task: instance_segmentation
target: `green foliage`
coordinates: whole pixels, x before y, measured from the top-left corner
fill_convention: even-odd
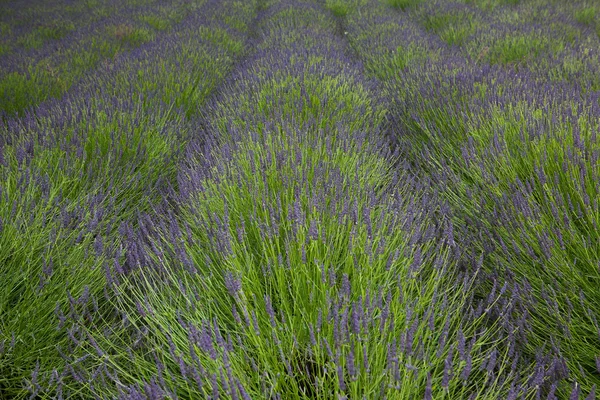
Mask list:
[[[12,72],[0,79],[0,108],[9,114],[21,112],[28,107],[51,96],[57,96],[68,88],[68,83],[52,69],[32,69],[27,73]]]
[[[424,24],[425,28],[434,32],[440,36],[446,43],[453,45],[461,45],[467,37],[474,33],[477,27],[475,22],[470,15],[451,13],[446,13],[442,14],[428,14],[424,16]]]
[[[483,50],[481,54],[483,59],[487,60],[490,64],[514,64],[526,62],[529,59],[535,58],[538,54],[544,50],[545,41],[541,38],[533,36],[526,36],[522,35],[514,36],[510,35],[498,40],[488,48]]]
[[[580,9],[575,12],[575,18],[578,22],[583,24],[590,25],[594,23],[596,18],[597,11],[595,7],[588,7],[586,8]]]
[[[141,28],[135,28],[129,25],[121,25],[108,28],[110,37],[92,37],[84,48],[64,51],[64,57],[58,58],[59,62],[54,59],[41,60],[35,65],[29,67],[27,73],[19,72],[12,72],[0,78],[0,109],[11,115],[22,112],[26,109],[52,97],[59,97],[91,69],[97,66],[101,60],[111,58],[124,51],[140,45],[154,39],[154,33],[147,29]]]
[[[420,4],[421,4],[422,0],[382,0],[388,5],[393,7],[398,8],[404,11],[414,7]]]
[[[208,27],[204,26],[199,28],[197,34],[200,39],[206,40],[216,45],[221,48],[225,49],[232,54],[236,55],[240,54],[243,49],[244,45],[243,40],[234,37],[224,29],[215,27]]]
[[[86,49],[70,53],[71,57],[68,61],[53,66],[51,62],[46,60],[41,60],[37,65],[30,67],[27,73],[11,72],[0,79],[0,108],[10,115],[22,112],[26,109],[52,97],[59,97],[66,91],[90,69],[96,66],[100,60],[112,57],[123,50],[123,45],[127,39],[125,38],[119,43],[93,38]]]
[[[0,34],[4,36],[5,35],[10,35],[12,32],[11,25],[8,23],[3,21],[1,22],[0,23]]]
[[[365,6],[368,0],[326,0],[326,8],[330,10],[335,16],[340,17],[344,17],[349,14],[354,12],[359,7]]]
[[[398,77],[402,72],[408,68],[419,68],[436,56],[428,53],[424,49],[409,43],[406,47],[400,46],[395,50],[390,52],[386,49],[382,49],[381,53],[374,60],[367,60],[366,67],[371,74],[384,81]]]
[[[326,6],[335,16],[342,17],[349,13],[349,6],[348,2],[341,0],[326,0]]]
[[[168,29],[171,25],[170,21],[159,16],[153,15],[145,15],[140,17],[140,20],[146,23],[151,27],[156,30],[162,31]]]
[[[382,226],[372,239],[368,238],[364,219],[355,224],[349,220],[338,221],[336,214],[311,212],[309,193],[305,192],[298,198],[293,187],[286,187],[283,182],[299,182],[307,175],[310,187],[322,187],[333,175],[342,174],[345,184],[341,191],[354,198],[372,185],[386,181],[387,162],[354,149],[327,154],[324,138],[309,140],[287,135],[265,133],[261,143],[246,142],[237,147],[234,157],[224,168],[227,175],[201,183],[206,190],[191,199],[182,214],[181,227],[190,226],[193,241],[185,241],[185,248],[198,270],[197,274],[189,274],[180,265],[167,261],[162,264],[168,271],[160,290],[140,285],[134,291],[138,298],[147,293],[154,316],[143,321],[153,333],[148,344],[166,354],[165,338],[157,333],[167,330],[179,352],[190,362],[187,332],[179,327],[173,309],[183,310],[180,318],[199,326],[206,320],[218,322],[223,336],[240,334],[243,344],[228,356],[234,376],[239,378],[252,397],[261,397],[261,381],[289,398],[330,398],[339,389],[337,377],[325,371],[336,366],[322,346],[311,347],[309,325],[316,324],[319,310],[325,309],[328,296],[334,298],[341,293],[341,276],[346,274],[350,276],[355,288],[343,306],[348,308],[367,292],[388,287],[393,306],[389,310],[398,322],[407,318],[399,298],[421,298],[413,312],[423,316],[433,294],[433,288],[449,277],[426,267],[417,275],[407,278],[400,292],[394,284],[396,274],[404,275],[412,257],[401,257],[386,271],[386,261],[395,250],[406,248],[406,238],[402,233],[383,234],[391,220],[377,218],[386,205],[371,209],[373,225]],[[364,350],[370,354],[370,374],[359,365],[359,379],[349,381],[349,393],[359,396],[378,393],[381,378],[387,382],[391,377],[385,373],[385,349],[377,344],[386,341],[390,331],[381,336],[377,326],[354,338],[357,357]],[[231,254],[224,254],[208,246],[208,232],[198,228],[198,221],[227,210],[230,224],[227,229],[232,239],[239,237],[235,229],[243,222],[246,230],[242,238],[232,240]],[[263,237],[264,224],[271,224],[270,208],[279,207],[282,216],[299,201],[307,219],[320,227],[324,240],[308,239],[308,226],[301,226],[295,234],[291,222],[283,217],[276,233],[268,238]],[[251,166],[265,159],[268,153],[285,154],[283,162],[269,165],[265,171],[265,179],[257,179]],[[235,297],[228,294],[223,281],[225,271],[242,277],[242,290]],[[369,246],[384,242],[390,244],[385,253],[371,261],[365,249]],[[269,332],[273,332],[265,303],[265,295],[270,298],[276,313],[276,343]],[[235,307],[239,314],[256,315],[256,328],[237,323],[232,311]],[[224,363],[220,355],[215,361],[200,353],[203,367],[213,372]],[[408,395],[412,386],[422,386],[427,377],[420,374],[408,378],[404,394]],[[320,342],[325,338],[333,344],[333,327],[327,323],[315,338]],[[193,286],[202,289],[203,297],[195,308],[188,307]],[[281,357],[281,350],[287,359],[294,360],[296,374],[288,375]],[[248,371],[248,358],[252,359],[261,373],[260,377]],[[312,382],[302,371],[309,364],[315,375]],[[427,336],[426,347],[436,346],[436,336]],[[351,343],[347,343],[341,357],[341,363],[345,363]],[[326,276],[337,276],[335,282],[321,280],[323,270]],[[143,372],[141,364],[135,366],[139,374],[151,375],[151,371]],[[451,303],[460,301],[460,293],[456,291]],[[322,165],[319,175],[313,172],[317,164]],[[361,202],[358,210],[365,210],[368,204]],[[263,198],[262,206],[256,203],[256,198]],[[425,333],[424,323],[417,334]],[[184,282],[184,292],[176,282]],[[370,266],[357,270],[356,265]],[[207,243],[198,247],[192,243]],[[271,272],[263,270],[269,264]],[[211,389],[205,386],[205,396]],[[335,147],[335,136],[330,139]],[[169,360],[171,368],[177,367]]]
[[[136,27],[126,24],[120,24],[120,25],[109,27],[107,30],[109,34],[113,38],[119,43],[123,45],[129,45],[127,46],[137,47],[142,44],[150,41],[154,38],[154,34],[150,30],[143,28]]]
[[[49,40],[56,40],[62,38],[75,29],[75,25],[69,21],[61,21],[59,22],[43,25],[17,40],[17,44],[27,49],[36,49],[41,47]]]

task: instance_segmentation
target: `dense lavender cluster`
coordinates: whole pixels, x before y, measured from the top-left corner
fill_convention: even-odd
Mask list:
[[[598,229],[598,93],[593,80],[587,78],[598,65],[592,60],[599,43],[597,33],[589,27],[595,20],[581,23],[581,10],[585,3],[567,11],[545,2],[525,2],[518,6],[432,2],[405,13],[390,14],[386,7],[365,3],[369,18],[354,17],[350,23],[353,46],[383,83],[392,100],[390,129],[396,132],[397,145],[405,156],[440,182],[440,190],[449,201],[460,247],[470,254],[483,256],[483,269],[491,273],[494,280],[479,290],[495,291],[497,279],[515,283],[526,289],[519,299],[528,318],[523,323],[506,313],[500,315],[505,335],[521,334],[519,355],[531,358],[543,355],[552,362],[546,368],[554,374],[536,379],[541,396],[566,398],[579,387],[591,394],[600,381],[596,362],[600,339],[597,318],[600,299],[596,286],[599,278]],[[458,37],[457,27],[467,30]]]
[[[543,0],[183,0],[166,3],[154,0],[58,2],[53,5],[30,1],[21,9],[13,1],[2,4],[0,55],[0,268],[0,398],[113,399],[595,399],[600,385],[600,243],[599,90],[600,9],[581,0],[565,5]]]

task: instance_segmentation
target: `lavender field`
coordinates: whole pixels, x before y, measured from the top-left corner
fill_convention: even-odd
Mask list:
[[[0,0],[0,399],[187,399],[592,400],[600,397],[600,3],[591,0]]]

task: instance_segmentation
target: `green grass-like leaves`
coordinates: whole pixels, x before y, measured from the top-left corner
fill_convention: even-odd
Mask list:
[[[580,23],[587,25],[594,23],[596,17],[597,11],[595,7],[588,7],[576,11],[575,14],[575,19]]]
[[[404,11],[412,8],[417,6],[421,4],[421,0],[383,0],[385,4],[386,4],[392,7],[400,9]]]

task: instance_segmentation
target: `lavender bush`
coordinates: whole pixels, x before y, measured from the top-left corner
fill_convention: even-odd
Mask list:
[[[43,396],[92,395],[116,393],[109,387],[97,391],[94,386],[103,365],[90,362],[89,355],[74,356],[91,349],[98,357],[100,346],[88,332],[103,332],[103,339],[116,343],[129,337],[131,330],[121,324],[123,311],[114,308],[113,273],[127,273],[145,262],[135,242],[133,231],[138,213],[147,212],[160,201],[170,182],[175,185],[178,155],[189,137],[203,101],[241,52],[238,42],[243,42],[243,32],[233,32],[218,42],[209,39],[177,40],[213,23],[214,17],[230,10],[238,27],[249,19],[238,12],[252,13],[251,6],[232,7],[211,2],[183,21],[180,29],[155,44],[145,46],[137,53],[123,54],[112,66],[86,78],[59,100],[50,100],[27,112],[23,118],[8,119],[2,129],[1,151],[2,203],[2,280],[5,284],[0,307],[2,318],[1,338],[0,391],[3,397],[22,398],[30,394]],[[179,57],[183,50],[189,58],[184,65]],[[189,87],[182,93],[177,87]]]
[[[453,219],[461,231],[462,246],[470,253],[485,255],[484,269],[531,288],[528,296],[521,296],[530,319],[526,325],[517,324],[505,315],[502,323],[509,332],[521,331],[520,348],[531,357],[543,354],[564,364],[562,372],[540,377],[530,388],[531,393],[569,396],[575,385],[592,394],[599,380],[594,355],[598,348],[598,335],[594,303],[597,260],[595,253],[586,251],[595,241],[595,213],[591,201],[596,192],[592,177],[597,166],[595,162],[597,95],[586,85],[571,81],[572,75],[549,86],[548,78],[532,73],[540,66],[550,65],[545,57],[526,51],[518,55],[519,44],[495,50],[503,57],[500,61],[470,55],[468,49],[436,43],[430,18],[438,12],[438,8],[414,10],[417,19],[404,15],[375,17],[387,21],[415,48],[427,49],[403,64],[403,74],[388,73],[388,69],[381,70],[368,51],[378,45],[364,46],[375,36],[366,32],[380,27],[356,17],[355,48],[364,55],[374,73],[386,82],[395,105],[393,124],[398,137],[398,147],[419,166],[438,178],[455,210]],[[488,18],[491,24],[501,11],[495,10],[494,18],[484,15],[479,18],[482,24]],[[496,284],[482,284],[482,291],[496,290]],[[570,171],[569,165],[579,165],[577,178]],[[555,370],[556,361],[545,368],[549,371]],[[542,42],[551,36],[536,34]],[[580,182],[578,189],[570,189],[575,181]],[[575,198],[581,198],[578,213]],[[398,57],[388,51],[387,58]]]

